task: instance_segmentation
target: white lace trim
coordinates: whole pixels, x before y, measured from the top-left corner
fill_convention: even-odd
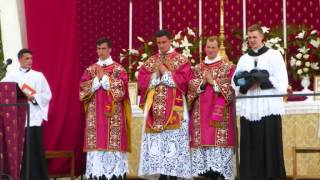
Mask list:
[[[191,178],[191,161],[189,144],[188,129],[188,120],[183,120],[181,128],[177,130],[167,130],[161,133],[144,133],[141,146],[140,163],[139,170],[139,176],[147,177],[148,180],[158,174],[161,174],[186,178]]]
[[[162,83],[167,86],[171,87],[175,87],[175,85],[171,72],[167,71],[163,74],[163,75],[161,79],[161,83]]]
[[[104,176],[108,179],[112,178],[113,175],[118,176],[116,177],[123,176],[128,171],[127,154],[122,152],[99,151],[92,151],[87,153],[87,154],[86,175],[85,173],[86,178],[90,178],[90,175],[92,178],[96,177],[96,178]]]
[[[224,176],[226,180],[228,180],[232,179],[233,175],[233,149],[231,148],[215,148],[217,147],[211,148],[200,148],[192,149],[191,153],[192,157],[192,174],[193,176],[197,176],[206,172],[210,170],[212,170],[218,172]]]

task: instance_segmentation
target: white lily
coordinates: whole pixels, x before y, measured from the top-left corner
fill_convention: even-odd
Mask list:
[[[304,59],[308,59],[309,58],[309,54],[304,54],[303,57]]]
[[[304,72],[308,72],[309,70],[310,69],[306,67],[304,68],[303,69]]]
[[[182,31],[180,31],[175,35],[174,40],[176,40],[181,39],[181,35]]]
[[[191,28],[187,27],[188,35],[190,35],[196,37],[196,34],[195,33]]]
[[[124,54],[120,53],[120,62],[122,62],[125,58]]]
[[[306,31],[302,30],[303,31],[299,33],[296,37],[298,39],[303,39],[305,35]]]
[[[267,26],[262,26],[261,28],[263,32],[263,34],[269,33],[270,28],[266,27]]]
[[[301,59],[303,55],[301,54],[303,53],[298,53],[296,56],[297,59]]]
[[[305,47],[304,45],[303,47],[298,49],[299,52],[304,54],[309,53],[307,52],[311,49]]]
[[[297,62],[296,60],[296,65],[297,67],[301,66],[302,63],[299,59]]]
[[[183,49],[182,55],[183,55],[188,58],[193,56],[191,54],[191,53],[189,48],[184,48],[186,49]]]
[[[246,41],[242,43],[242,51],[245,52],[248,50],[248,45],[247,41]]]
[[[279,41],[279,39],[275,38],[271,38],[271,39],[267,41],[269,41],[273,44],[277,44]]]
[[[146,58],[147,58],[148,55],[145,53],[144,52],[141,56],[141,58],[142,60]]]
[[[184,36],[184,38],[181,42],[180,47],[185,48],[192,47],[193,46],[188,40],[186,36]]]
[[[180,45],[177,41],[173,41],[172,44],[173,47],[176,48],[180,47]]]
[[[293,57],[291,57],[290,64],[292,66],[294,66],[296,63],[296,59]]]
[[[144,43],[145,41],[142,37],[138,36],[137,37],[137,38],[139,41]]]
[[[313,32],[312,30],[310,34],[313,35],[317,33],[317,30],[313,30]]]
[[[318,48],[320,44],[320,39],[318,36],[317,40],[312,39],[310,42],[310,44],[316,48]]]
[[[310,66],[312,69],[317,70],[319,69],[318,62],[314,63],[311,63]]]
[[[135,49],[129,49],[129,53],[130,55],[139,54],[139,51]]]
[[[272,48],[273,44],[271,43],[273,42],[267,41],[265,44],[266,47],[271,48]]]
[[[310,62],[305,62],[305,66],[308,67],[310,67]]]
[[[301,75],[303,73],[302,69],[298,69],[297,74]]]

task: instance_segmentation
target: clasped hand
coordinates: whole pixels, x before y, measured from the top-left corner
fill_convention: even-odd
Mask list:
[[[156,72],[160,75],[163,75],[167,70],[168,72],[168,70],[164,64],[159,64],[158,68],[157,69],[158,71]]]
[[[203,84],[210,83],[208,84],[214,85],[214,81],[215,81],[212,75],[209,71],[204,71],[203,76]]]

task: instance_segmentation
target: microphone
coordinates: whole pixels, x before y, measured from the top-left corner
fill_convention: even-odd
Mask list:
[[[12,59],[10,58],[8,58],[5,62],[2,67],[2,69],[6,69],[8,65],[12,64]]]

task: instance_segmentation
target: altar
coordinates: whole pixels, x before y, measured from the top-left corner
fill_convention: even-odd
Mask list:
[[[320,124],[320,101],[299,101],[297,102],[289,102],[285,103],[285,107],[286,113],[283,117],[282,125],[283,139],[284,158],[286,171],[288,176],[292,176],[293,172],[293,163],[292,165],[293,157],[292,148],[296,146],[297,147],[313,147],[320,148],[320,134],[319,130]],[[131,129],[132,144],[131,153],[128,154],[129,168],[129,177],[136,177],[138,173],[140,154],[141,135],[142,131],[143,113],[141,109],[140,110],[138,106],[134,105],[132,107],[133,115],[133,119],[131,123]],[[297,158],[298,170],[298,175],[307,175],[320,176],[320,153],[311,153],[309,154],[298,154]]]

